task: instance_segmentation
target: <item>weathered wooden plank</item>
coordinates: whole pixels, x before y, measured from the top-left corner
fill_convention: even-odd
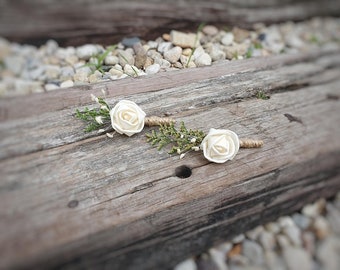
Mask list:
[[[16,41],[40,44],[50,38],[57,39],[62,45],[78,45],[90,42],[105,44],[113,44],[128,36],[135,35],[140,36],[148,40],[156,37],[173,29],[195,31],[201,22],[206,22],[221,26],[230,25],[249,27],[256,22],[272,23],[293,20],[302,20],[316,16],[339,16],[340,5],[338,0],[326,0],[320,6],[320,1],[312,0],[307,2],[303,0],[295,1],[288,0],[284,1],[275,0],[251,1],[220,1],[216,0],[212,1],[195,0],[185,1],[178,0],[170,1],[153,0],[143,1],[111,1],[101,0],[96,2],[79,0],[69,1],[64,0],[60,1],[46,0],[17,1],[4,0],[0,2],[0,35]]]
[[[2,157],[0,164],[1,177],[0,188],[0,230],[6,232],[0,235],[1,268],[38,268],[62,267],[66,269],[88,268],[135,269],[166,268],[194,252],[199,252],[222,236],[227,238],[258,223],[275,218],[278,213],[284,214],[293,211],[319,196],[332,196],[340,187],[339,175],[340,148],[338,123],[340,119],[339,88],[339,54],[334,53],[318,55],[310,60],[293,61],[290,66],[278,65],[265,67],[255,72],[251,61],[243,61],[251,66],[245,71],[203,79],[180,86],[166,87],[157,91],[131,94],[119,94],[118,98],[129,98],[137,102],[150,114],[170,113],[174,118],[184,120],[190,128],[200,128],[206,131],[211,127],[227,127],[235,131],[242,137],[262,138],[266,145],[260,149],[242,150],[233,161],[220,165],[208,163],[200,153],[190,153],[182,160],[167,155],[165,151],[159,153],[148,145],[142,133],[130,138],[116,135],[113,140],[102,136],[84,135],[81,131],[82,123],[72,117],[73,107],[54,112],[44,112],[24,118],[10,118],[0,124]],[[175,169],[183,165],[190,167],[193,174],[184,180],[175,176]],[[253,97],[259,89],[271,94],[270,100],[259,100]],[[294,117],[299,118],[301,122],[291,121]],[[114,100],[113,93],[108,100]],[[82,99],[89,94],[85,91]]]

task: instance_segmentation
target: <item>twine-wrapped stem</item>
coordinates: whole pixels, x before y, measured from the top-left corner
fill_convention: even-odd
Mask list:
[[[240,147],[243,148],[259,148],[263,146],[264,142],[262,140],[246,139],[240,139]]]
[[[166,117],[150,116],[151,117],[146,117],[144,121],[146,126],[156,126],[165,125],[169,125],[176,122],[175,121],[175,120],[171,118]]]

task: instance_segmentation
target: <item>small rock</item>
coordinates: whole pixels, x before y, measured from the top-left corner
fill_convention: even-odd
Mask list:
[[[158,52],[159,52],[163,54],[168,51],[173,47],[173,44],[170,42],[161,42],[158,46],[158,50],[157,48]]]
[[[173,64],[174,69],[175,68],[182,69],[183,67],[182,63],[181,62],[177,62]]]
[[[194,259],[190,259],[192,258],[188,259],[180,263],[174,267],[174,270],[197,270],[197,267],[195,262]]]
[[[301,269],[308,270],[312,270],[312,259],[310,255],[304,250],[300,248],[294,247],[288,247],[290,248],[285,248],[283,251],[283,257],[289,270],[303,270]]]
[[[233,44],[232,46],[228,46],[224,48],[224,50],[226,54],[226,58],[231,60],[232,59],[238,59],[239,56],[243,56],[247,52],[248,48],[247,44]]]
[[[170,62],[166,60],[161,58],[162,59],[155,59],[154,63],[157,64],[159,64],[160,65],[162,69],[166,69],[171,67],[171,63]]]
[[[277,234],[279,235],[276,235],[277,242],[278,244],[281,248],[282,249],[288,247],[292,246],[291,245],[291,244],[288,238],[287,237],[287,236],[281,234]]]
[[[125,50],[126,51],[122,50],[118,50],[119,64],[124,67],[126,64],[133,65],[134,65],[135,61],[134,57],[133,56],[129,51]]]
[[[50,91],[55,90],[61,88],[59,86],[55,84],[49,83],[50,84],[45,84],[45,86],[44,86],[46,91]]]
[[[212,59],[212,61],[216,61],[221,60],[226,58],[226,55],[224,51],[220,50],[219,46],[216,44],[214,44],[207,50]]]
[[[160,68],[160,65],[156,63],[157,64],[153,64],[149,66],[145,69],[146,74],[150,75],[159,72]]]
[[[61,70],[62,69],[58,66],[54,65],[47,65],[46,67],[45,65],[45,70],[46,80],[52,80],[56,79],[60,76]]]
[[[212,249],[209,250],[209,253],[212,259],[215,263],[218,269],[219,270],[228,270],[228,268],[226,262],[226,254],[225,252],[221,252],[221,250],[212,248]]]
[[[327,211],[327,215],[326,216],[329,223],[332,229],[336,234],[340,235],[340,209],[338,209],[334,206],[332,204],[328,203],[326,206]],[[336,204],[336,202],[333,203]]]
[[[87,44],[76,48],[76,54],[79,59],[85,60],[89,60],[92,56],[96,55],[100,52],[100,48],[98,46],[90,44]]]
[[[199,45],[199,38],[196,37],[196,34],[190,33],[188,34],[178,31],[173,30],[170,32],[170,36],[172,44],[179,46],[183,48],[191,48],[198,47]]]
[[[323,269],[332,270],[336,270],[340,269],[340,241],[339,237],[328,237],[318,246],[316,254],[317,259],[322,263]]]
[[[29,78],[33,80],[39,80],[41,76],[42,77],[45,72],[45,68],[41,66],[38,67],[34,69],[29,71]]]
[[[170,41],[171,38],[169,34],[168,33],[164,33],[162,36],[163,40],[168,41]]]
[[[68,64],[73,66],[75,64],[79,61],[79,58],[75,55],[69,55],[71,56],[67,56],[65,59],[65,62]]]
[[[150,57],[148,55],[144,65],[144,70],[149,66],[153,64],[154,62],[154,60]]]
[[[101,80],[102,78],[102,73],[97,70],[95,72],[88,77],[89,83],[95,83]]]
[[[182,48],[178,46],[175,47],[165,52],[164,53],[164,58],[171,63],[174,63],[178,61],[179,60],[182,53]]]
[[[75,65],[76,73],[82,73],[86,75],[86,76],[90,76],[88,75],[92,74],[92,71],[90,67],[86,66],[83,65],[85,64],[80,63]]]
[[[304,231],[306,232],[302,232],[301,239],[302,237],[303,246],[308,253],[309,253],[312,257],[315,252],[316,247],[315,246],[315,236],[312,232],[308,231]]]
[[[186,56],[190,56],[191,55],[193,50],[190,48],[185,48],[187,49],[183,49],[182,54],[182,55]]]
[[[229,32],[227,33],[222,37],[221,42],[222,44],[227,46],[232,45],[234,40],[234,36],[233,33]]]
[[[140,38],[136,37],[130,37],[128,38],[123,38],[122,42],[121,40],[122,45],[124,45],[126,47],[133,47],[133,45],[137,44],[135,43],[139,43],[141,42]]]
[[[46,53],[49,55],[55,54],[58,48],[59,47],[57,42],[54,40],[48,40],[46,43]]]
[[[138,76],[139,71],[137,67],[133,65],[127,64],[124,67],[124,73],[130,76]]]
[[[265,262],[267,269],[278,270],[286,270],[283,259],[281,257],[280,258],[276,252],[269,250],[265,250],[264,254]]]
[[[118,69],[115,67],[114,67],[110,69],[109,72],[111,75],[119,77],[122,75],[123,75],[123,70]]]
[[[234,38],[237,43],[241,43],[250,36],[250,32],[247,30],[236,27],[234,27],[232,31],[234,36]]]
[[[245,236],[244,234],[240,234],[236,236],[232,239],[232,243],[237,244],[241,243],[243,240],[244,242]]]
[[[63,82],[60,84],[61,89],[62,88],[66,88],[74,86],[74,82],[71,80],[67,80]]]
[[[159,44],[158,42],[154,41],[148,41],[148,43],[147,43],[150,49],[157,49]]]
[[[225,254],[228,254],[232,248],[233,246],[233,244],[229,242],[226,242],[221,244],[217,246],[216,245],[216,249],[217,249]]]
[[[260,226],[255,227],[254,229],[250,230],[247,232],[246,233],[246,237],[247,235],[248,239],[252,240],[256,240],[261,234],[264,230],[263,226],[260,225]]]
[[[196,66],[200,67],[201,66],[207,66],[211,65],[212,61],[212,60],[209,54],[205,53],[199,56],[199,57],[195,59],[195,62]]]
[[[65,66],[60,69],[60,79],[63,81],[67,80],[72,79],[75,73],[73,68],[69,67],[70,66]]]
[[[15,80],[14,85],[15,83],[15,92],[21,94],[26,94],[42,92],[44,91],[41,82],[24,80]]]
[[[278,223],[274,222],[270,222],[265,225],[265,229],[274,234],[278,234],[281,230],[281,228]]]
[[[11,48],[10,42],[9,42],[5,39],[1,37],[0,38],[0,59],[3,59],[10,54]]]
[[[265,250],[273,250],[276,246],[276,240],[274,234],[268,231],[262,231],[258,237],[258,240],[259,242]]]
[[[237,244],[235,245],[234,245],[230,251],[228,253],[228,258],[230,258],[240,254],[242,249],[241,244]]]
[[[88,81],[88,76],[87,74],[83,72],[78,72],[78,71],[74,74],[73,79],[76,83],[77,82],[87,83]]]
[[[136,43],[133,47],[135,54],[135,66],[138,68],[143,68],[146,62],[147,58],[147,53],[144,48],[140,43]]]
[[[197,270],[219,270],[217,265],[216,264],[209,255],[205,254],[200,255],[196,261],[197,266]]]
[[[289,239],[293,245],[298,246],[302,246],[301,233],[300,229],[296,226],[287,226],[283,228],[283,232]]]
[[[281,217],[277,220],[279,221],[277,221],[281,228],[283,228],[291,226],[295,226],[294,222],[292,218],[288,216],[285,216]]]
[[[315,233],[318,239],[321,240],[328,236],[331,233],[330,228],[330,227],[327,220],[322,216],[319,216],[315,218],[313,225],[313,227],[315,231]]]
[[[5,57],[3,61],[5,67],[16,75],[20,75],[20,74],[23,69],[25,65],[25,59],[22,57],[18,55],[10,55],[6,57]]]
[[[261,246],[257,243],[254,241],[249,240],[245,240],[243,243],[242,248],[242,252],[244,255],[244,256],[248,258],[252,264],[258,265],[262,265],[264,261],[263,254],[263,250]]]
[[[311,223],[311,219],[309,217],[302,215],[298,213],[296,213],[292,215],[292,218],[294,222],[299,228],[303,230],[307,229],[310,225]]]
[[[107,55],[109,56],[106,56],[104,61],[105,65],[107,65],[111,66],[115,65],[119,63],[119,58],[117,56],[111,55]]]
[[[235,266],[239,267],[240,266],[248,266],[249,264],[249,259],[246,257],[240,254],[237,254],[229,258],[228,263],[229,261],[230,270],[235,269]]]
[[[306,206],[302,208],[302,214],[309,217],[314,218],[320,215],[323,211],[325,207],[326,203],[327,202],[323,199],[321,199],[312,204],[306,205]]]
[[[217,27],[216,27],[212,25],[207,25],[203,27],[202,30],[203,33],[210,36],[214,36],[218,34],[218,30]]]

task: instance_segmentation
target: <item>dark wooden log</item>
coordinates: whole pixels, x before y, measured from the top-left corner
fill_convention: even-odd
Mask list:
[[[167,269],[188,256],[199,253],[212,244],[232,237],[253,227],[294,211],[317,198],[333,196],[340,188],[340,143],[339,139],[340,103],[340,52],[336,50],[324,50],[302,55],[288,55],[220,63],[209,67],[157,74],[149,77],[123,80],[88,86],[87,89],[74,88],[24,97],[9,98],[0,100],[3,113],[0,124],[0,206],[0,269]],[[206,133],[211,127],[233,129],[239,136],[265,140],[264,148],[257,149],[242,149],[233,161],[222,164],[210,164],[199,152],[188,153],[184,159],[168,155],[165,150],[159,152],[146,143],[144,132],[129,138],[116,134],[113,139],[95,133],[83,134],[83,122],[74,118],[75,108],[90,104],[90,93],[99,94],[101,88],[106,89],[108,102],[123,98],[135,101],[150,115],[169,115],[178,120],[183,120],[189,128],[203,129]],[[176,175],[185,166],[193,173],[187,178],[181,178]],[[259,90],[271,96],[268,100],[256,99]]]
[[[306,1],[302,0],[295,1],[287,0],[236,1],[232,0],[219,1],[191,0],[187,1],[177,0],[172,1],[168,0],[126,1],[110,1],[102,0],[92,1],[76,0],[72,1],[36,0],[24,1],[0,0],[0,36],[4,36],[13,41],[35,44],[41,44],[50,38],[56,39],[61,45],[80,45],[87,43],[113,44],[128,36],[139,36],[147,40],[155,38],[174,29],[195,31],[201,22],[214,24],[223,27],[233,25],[250,28],[255,22],[270,23],[276,23],[291,20],[295,21],[308,19],[314,16],[340,16],[340,2],[336,0],[326,0],[321,3],[317,0]]]

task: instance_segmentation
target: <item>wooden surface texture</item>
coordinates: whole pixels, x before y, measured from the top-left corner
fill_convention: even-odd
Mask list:
[[[252,227],[296,210],[317,198],[333,196],[340,188],[340,102],[340,52],[336,50],[320,50],[308,54],[279,56],[219,63],[209,67],[162,73],[148,77],[111,82],[22,97],[1,99],[0,138],[0,232],[0,269],[166,269],[190,255],[199,253],[210,245],[231,237]],[[146,143],[145,134],[150,128],[130,138],[116,134],[111,139],[101,135],[83,133],[84,123],[74,118],[75,108],[91,107],[90,92],[99,95],[104,87],[109,104],[122,98],[132,100],[139,104],[148,115],[167,115],[185,122],[189,128],[203,129],[206,133],[210,128],[229,128],[240,136],[264,140],[263,149],[241,149],[233,161],[222,164],[209,163],[199,152],[188,153],[184,159],[167,155],[166,150],[159,152]],[[193,174],[187,178],[176,177],[176,168],[186,165]],[[260,90],[271,97],[267,100],[256,99],[256,95]]]
[[[61,45],[82,45],[86,43],[115,44],[125,37],[130,36],[139,36],[147,40],[153,39],[173,29],[195,31],[200,23],[209,23],[222,27],[231,26],[251,27],[255,22],[268,23],[278,23],[291,20],[297,21],[307,19],[316,16],[340,16],[340,0],[326,0],[321,2],[317,0],[306,1],[302,0],[263,0],[259,1],[235,0],[214,0],[210,1],[200,0],[147,0],[141,1],[135,0],[129,1],[113,0],[115,1],[101,0],[92,1],[88,0],[61,0],[57,1],[51,0],[0,0],[0,35],[15,41],[37,44],[41,44],[50,38],[56,39]]]

